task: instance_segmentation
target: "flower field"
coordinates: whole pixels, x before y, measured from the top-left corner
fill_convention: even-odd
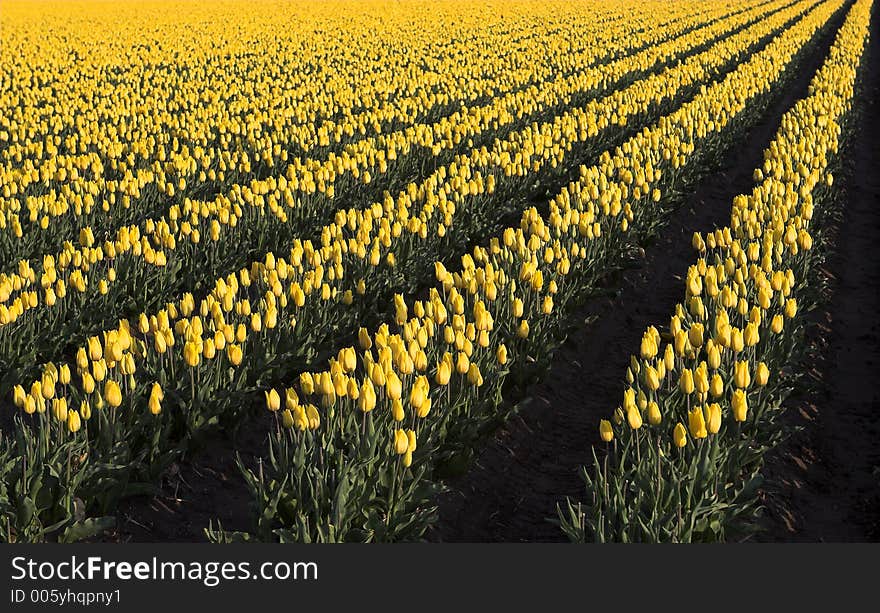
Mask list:
[[[559,538],[576,541],[677,542],[732,540],[754,531],[765,461],[790,435],[784,411],[798,388],[827,259],[835,250],[828,231],[846,193],[842,186],[862,104],[873,13],[872,0],[767,0],[431,2],[164,1],[126,2],[9,0],[0,10],[0,535],[4,542],[123,540],[155,520],[155,501],[174,502],[164,523],[189,522],[184,540],[298,542],[446,540],[445,500],[463,486],[512,413],[528,415],[530,388],[551,378],[566,338],[600,294],[621,290],[620,271],[676,227],[676,213],[753,139],[761,162],[747,168],[748,185],[713,201],[719,221],[688,236],[680,269],[656,282],[676,293],[675,304],[647,294],[613,309],[628,313],[643,303],[668,312],[637,331],[641,342],[604,345],[602,361],[626,360],[615,380],[616,399],[573,403],[590,435],[561,426],[547,434],[581,449],[564,468],[579,488],[548,487],[535,511]],[[217,482],[198,490],[187,483],[211,468]],[[224,506],[230,492],[244,501],[237,515]],[[183,518],[199,496],[209,512]],[[576,378],[589,384],[593,366],[584,362]],[[163,540],[157,526],[140,537]],[[510,482],[527,497],[531,484]]]

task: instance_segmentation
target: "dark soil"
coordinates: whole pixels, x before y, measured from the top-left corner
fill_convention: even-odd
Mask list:
[[[816,541],[833,542],[880,541],[880,395],[875,378],[880,368],[880,261],[876,254],[880,230],[880,177],[876,167],[880,159],[880,37],[878,33],[880,11],[875,3],[872,18],[872,33],[860,96],[860,119],[855,128],[855,138],[845,156],[851,163],[841,184],[845,194],[842,220],[830,230],[837,246],[823,271],[827,298],[816,314],[810,337],[816,359],[808,370],[805,387],[808,392],[790,401],[788,415],[790,425],[801,430],[768,458],[764,496],[766,533],[761,538],[773,541]]]
[[[580,467],[592,464],[592,446],[598,443],[598,420],[608,416],[621,401],[624,377],[630,353],[637,350],[643,332],[650,325],[664,325],[684,295],[683,276],[695,257],[691,244],[692,234],[728,225],[733,197],[751,190],[753,169],[763,163],[763,150],[774,136],[783,114],[796,100],[805,96],[811,78],[823,61],[845,14],[840,13],[798,70],[795,79],[770,106],[758,124],[721,160],[720,169],[698,182],[684,205],[672,213],[659,239],[647,246],[642,265],[624,272],[619,293],[613,298],[589,300],[574,319],[585,324],[570,335],[556,354],[547,377],[528,390],[529,402],[481,451],[469,473],[448,483],[451,490],[440,499],[440,521],[431,539],[450,542],[486,542],[561,541],[566,539],[555,522],[557,506],[567,498],[580,499],[586,494]]]
[[[234,449],[246,449],[257,452],[264,448],[267,432],[265,426],[266,420],[249,419],[233,434],[216,433],[202,443],[201,449],[169,470],[155,495],[134,497],[122,502],[117,513],[117,528],[100,539],[113,542],[202,542],[208,540],[204,530],[212,524],[216,528],[219,519],[223,529],[231,531],[250,531],[253,515],[251,508],[252,498],[237,467]],[[253,454],[242,452],[242,460],[253,469]]]

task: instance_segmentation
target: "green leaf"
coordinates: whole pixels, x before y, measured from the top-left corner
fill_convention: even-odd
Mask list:
[[[115,527],[117,518],[110,516],[95,518],[91,518],[76,522],[69,526],[64,532],[60,541],[67,543],[77,542],[90,537],[95,536]]]

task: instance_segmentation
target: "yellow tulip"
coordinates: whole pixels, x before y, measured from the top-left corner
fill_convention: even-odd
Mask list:
[[[755,377],[755,383],[759,386],[764,386],[767,384],[769,377],[769,370],[767,366],[764,362],[759,362],[756,368]]]
[[[71,433],[75,433],[79,431],[81,427],[81,422],[79,413],[75,410],[70,410],[67,414],[67,425],[68,429]]]
[[[675,427],[673,433],[673,437],[674,445],[678,448],[683,448],[687,443],[687,432],[684,426],[679,422]]]
[[[660,387],[660,378],[658,372],[653,366],[649,366],[644,370],[645,374],[645,383],[647,388],[651,391],[657,391]]]
[[[115,408],[120,406],[122,402],[122,395],[121,390],[117,382],[111,379],[106,381],[104,388],[103,395],[104,398],[110,406]]]
[[[418,376],[413,384],[409,400],[412,407],[418,412],[419,410],[428,398],[429,388],[427,377],[423,376]]]
[[[734,368],[734,383],[736,387],[745,389],[749,387],[751,380],[748,361],[736,361]]]
[[[17,408],[23,408],[25,404],[25,400],[27,395],[24,389],[21,385],[14,385],[13,395],[14,403]]]
[[[627,412],[626,417],[628,423],[631,429],[638,430],[642,425],[642,419],[641,415],[639,411],[636,407],[631,407]]]
[[[281,413],[281,421],[283,426],[287,429],[291,429],[295,426],[295,422],[293,414],[290,410],[285,408]]]
[[[614,436],[613,429],[611,423],[607,420],[600,420],[599,428],[600,436],[601,440],[607,443],[613,440]]]
[[[701,439],[707,436],[707,430],[702,408],[700,407],[695,407],[689,411],[688,417],[690,434],[696,439]]]
[[[405,430],[401,429],[396,429],[393,435],[394,448],[395,454],[401,455],[405,454],[409,448],[409,438]]]
[[[660,411],[659,406],[657,402],[651,401],[648,405],[647,409],[648,423],[655,426],[661,424],[662,418]]]
[[[358,406],[361,411],[365,413],[371,411],[375,408],[377,400],[375,389],[371,380],[366,378],[360,389],[360,395],[358,399]],[[399,398],[397,400],[399,403]]]
[[[270,412],[275,412],[279,410],[281,406],[281,401],[280,396],[275,389],[273,389],[264,392],[265,400],[267,408]]]
[[[164,394],[159,383],[155,382],[152,386],[149,398],[148,405],[151,414],[158,415],[161,411],[161,402],[164,398]]]
[[[681,391],[685,394],[689,395],[693,393],[695,389],[694,379],[692,373],[690,369],[683,369],[679,381],[679,387]]]
[[[694,323],[688,331],[688,340],[691,346],[696,349],[700,348],[703,344],[704,334],[704,327],[702,323]]]
[[[483,384],[483,378],[479,368],[477,364],[472,362],[469,366],[467,374],[468,380],[471,385],[478,387]]]
[[[733,393],[731,403],[734,420],[738,422],[744,422],[747,416],[748,406],[745,390],[740,389],[736,389]]]
[[[722,416],[721,413],[721,406],[717,403],[711,403],[705,407],[706,417],[706,425],[709,434],[716,434],[720,429]]]
[[[201,353],[197,344],[193,342],[187,342],[184,347],[184,359],[186,364],[191,368],[195,368],[200,363]]]
[[[299,381],[301,389],[305,395],[310,395],[314,393],[315,389],[315,383],[313,378],[311,374],[306,372],[300,374]]]

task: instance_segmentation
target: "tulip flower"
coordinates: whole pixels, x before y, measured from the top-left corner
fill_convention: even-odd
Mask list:
[[[600,436],[601,440],[607,443],[612,441],[614,437],[613,429],[610,421],[602,419],[604,420],[600,420],[599,428]]]
[[[629,425],[633,430],[637,430],[641,428],[643,423],[639,410],[635,407],[631,407],[626,414],[627,421]]]
[[[733,393],[731,403],[734,420],[738,422],[742,422],[746,420],[748,408],[747,398],[744,390],[740,389],[736,389]]]
[[[685,394],[689,395],[693,393],[695,389],[694,379],[692,373],[690,369],[683,369],[679,381],[679,387],[681,391]]]
[[[148,407],[152,415],[158,415],[161,411],[161,402],[164,398],[164,394],[159,383],[154,383],[152,387],[148,402]]]
[[[673,433],[673,439],[674,443],[677,448],[683,448],[687,443],[687,432],[684,426],[679,422],[675,427]]]
[[[658,374],[657,369],[649,365],[645,370],[645,384],[647,388],[651,391],[657,391],[660,387],[660,378]]]
[[[67,419],[66,421],[69,432],[74,433],[78,432],[81,427],[81,422],[79,413],[75,410],[71,410],[67,412]]]
[[[716,434],[720,429],[722,417],[720,404],[716,403],[712,403],[705,407],[706,419],[706,426],[709,434]]]
[[[755,381],[756,385],[760,386],[764,386],[767,384],[769,377],[769,370],[767,366],[764,362],[758,362],[755,373]]]
[[[273,389],[264,392],[265,400],[267,408],[270,412],[275,412],[279,410],[281,405],[281,401],[280,396],[275,389]]]
[[[695,407],[689,411],[688,417],[690,434],[696,439],[700,439],[704,438],[708,435],[705,421],[703,411],[701,407]]]
[[[360,389],[360,395],[358,399],[358,406],[361,411],[365,413],[373,410],[376,406],[377,400],[375,389],[371,380],[366,378]],[[400,401],[399,395],[395,400]]]
[[[736,361],[734,368],[734,383],[736,387],[744,389],[749,387],[751,380],[748,361]]]
[[[120,406],[122,402],[122,395],[121,390],[117,382],[111,379],[106,381],[103,392],[103,397],[111,407],[116,408]]]
[[[658,403],[653,401],[648,403],[647,411],[648,421],[650,424],[655,426],[660,424],[662,419]]]
[[[395,454],[401,455],[405,454],[409,448],[409,438],[405,430],[401,429],[396,429],[393,436]]]

